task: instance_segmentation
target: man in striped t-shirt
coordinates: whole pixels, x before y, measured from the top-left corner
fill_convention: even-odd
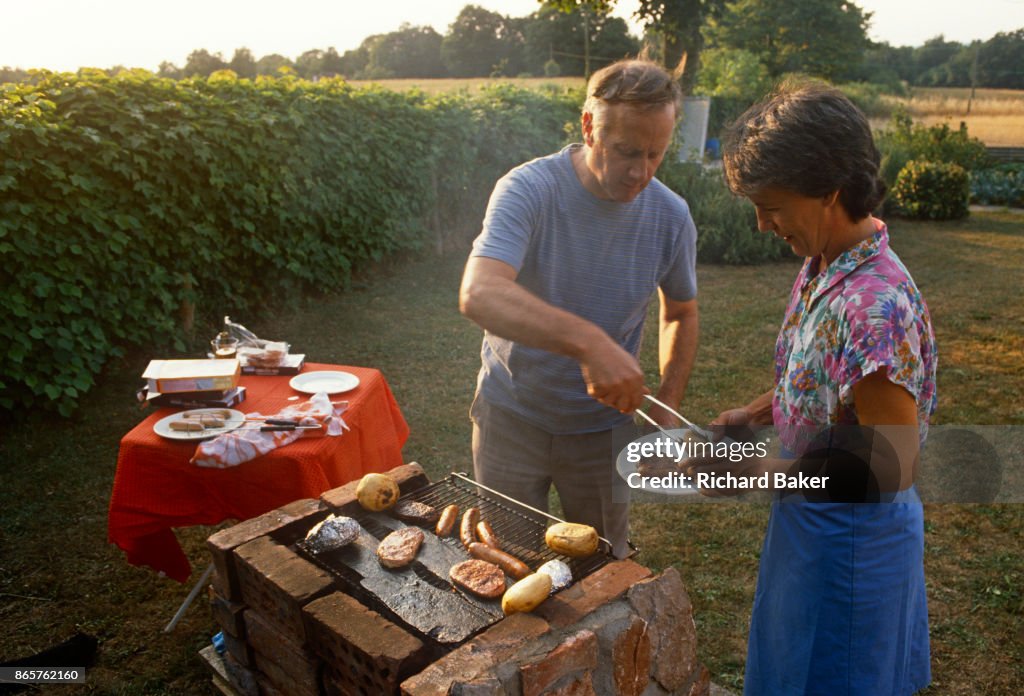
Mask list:
[[[647,308],[656,291],[660,301],[660,382],[655,391],[659,399],[675,407],[683,397],[696,352],[698,325],[695,268],[696,230],[685,201],[653,177],[670,144],[679,112],[680,88],[672,75],[647,60],[626,60],[608,66],[591,77],[581,118],[583,142],[517,167],[497,182],[463,276],[460,298],[461,312],[485,329],[477,391],[472,407],[474,471],[477,481],[546,511],[550,486],[555,484],[567,520],[590,524],[613,543],[616,556],[628,554],[628,504],[612,496],[617,449],[637,435],[630,415],[649,391],[637,359]],[[664,427],[679,427],[671,415],[657,409],[650,412]]]

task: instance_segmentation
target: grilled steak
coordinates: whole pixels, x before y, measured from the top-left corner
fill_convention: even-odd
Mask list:
[[[426,504],[415,501],[399,501],[394,507],[392,511],[395,516],[399,519],[408,523],[431,528],[436,524],[441,514],[434,508]]]
[[[391,533],[380,542],[376,552],[380,563],[384,566],[390,568],[400,568],[412,562],[416,555],[424,539],[424,534],[422,530],[412,527],[407,527]]]
[[[480,597],[487,599],[498,599],[505,593],[505,577],[503,571],[495,564],[483,560],[473,559],[458,563],[450,569],[449,576],[453,583],[466,590]]]

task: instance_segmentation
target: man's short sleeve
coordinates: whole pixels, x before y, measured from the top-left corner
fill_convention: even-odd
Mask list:
[[[481,234],[474,241],[471,256],[488,257],[507,263],[518,272],[521,268],[529,245],[531,234],[537,222],[538,201],[535,188],[529,185],[521,169],[508,173],[497,182],[489,200]]]
[[[682,228],[674,252],[673,258],[661,280],[659,286],[667,298],[674,301],[683,302],[697,298],[696,256],[696,243],[697,231],[687,204],[679,198],[680,209],[678,213]]]

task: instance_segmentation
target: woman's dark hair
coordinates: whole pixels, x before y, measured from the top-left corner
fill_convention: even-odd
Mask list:
[[[764,101],[753,106],[728,127],[723,144],[723,158],[726,181],[733,192],[747,197],[765,187],[777,187],[811,197],[821,197],[838,190],[840,203],[853,221],[861,220],[878,207],[885,195],[885,185],[879,176],[880,155],[875,145],[867,118],[840,90],[821,83],[805,82],[783,84]]]

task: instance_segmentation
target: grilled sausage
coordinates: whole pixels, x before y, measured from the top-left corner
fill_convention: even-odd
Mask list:
[[[455,504],[450,504],[444,508],[442,512],[435,528],[435,533],[441,537],[446,537],[450,535],[454,528],[456,520],[458,519],[458,506]]]
[[[467,550],[471,544],[477,542],[475,528],[480,519],[480,510],[476,507],[470,507],[463,515],[460,530],[460,538]]]
[[[529,567],[522,561],[508,553],[479,542],[473,542],[468,547],[471,556],[497,565],[507,574],[516,579],[520,579],[532,573]]]
[[[493,531],[490,524],[485,520],[481,520],[476,526],[476,533],[479,541],[495,549],[501,549],[501,545],[498,538]]]

